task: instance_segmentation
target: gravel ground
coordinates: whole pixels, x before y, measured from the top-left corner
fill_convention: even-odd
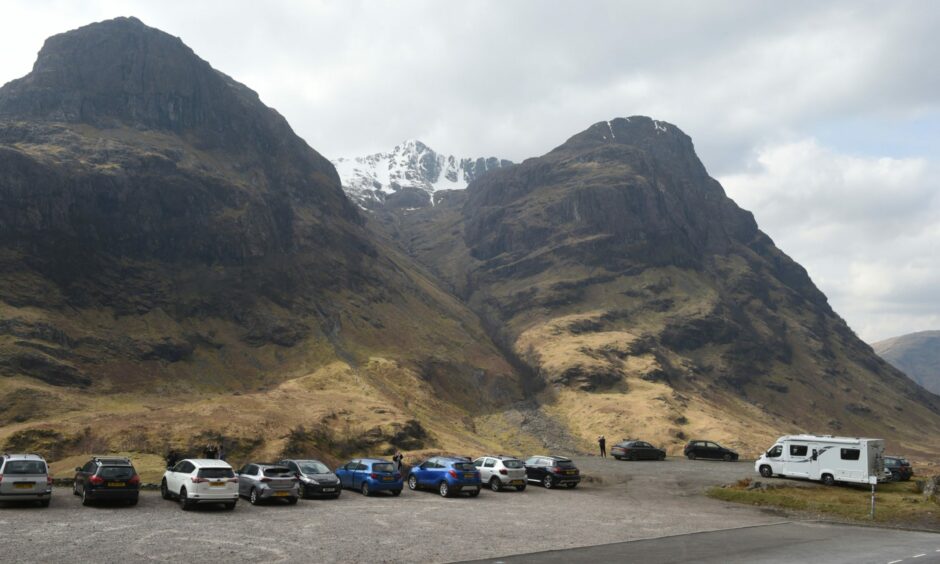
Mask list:
[[[442,499],[435,493],[406,491],[398,498],[382,495],[367,498],[348,490],[337,500],[303,500],[295,506],[280,504],[253,507],[243,500],[232,512],[206,506],[185,513],[174,503],[162,500],[157,492],[143,492],[138,507],[109,506],[83,507],[67,488],[57,488],[49,509],[0,503],[0,530],[3,534],[4,561],[11,554],[16,562],[70,562],[96,560],[164,561],[199,560],[207,562],[257,560],[268,562],[319,561],[419,561],[439,562],[484,558],[782,521],[773,513],[707,499],[701,494],[706,487],[754,475],[751,463],[724,463],[671,459],[661,462],[622,462],[588,457],[574,459],[588,477],[576,490],[547,490],[531,484],[524,492],[484,492],[477,498]]]

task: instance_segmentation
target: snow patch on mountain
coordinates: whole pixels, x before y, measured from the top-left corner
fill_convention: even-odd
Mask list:
[[[341,179],[344,189],[349,197],[363,207],[370,208],[385,206],[408,208],[421,207],[435,204],[435,193],[446,190],[462,190],[472,181],[491,170],[511,165],[510,161],[494,158],[464,158],[437,153],[419,140],[408,140],[398,145],[390,152],[351,158],[339,158],[332,161]]]

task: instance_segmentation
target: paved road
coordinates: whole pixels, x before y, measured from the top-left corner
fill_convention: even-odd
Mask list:
[[[144,492],[138,507],[105,506],[84,508],[68,489],[58,488],[48,509],[0,503],[0,555],[16,555],[15,562],[146,561],[263,561],[267,563],[300,561],[447,562],[600,545],[641,539],[784,522],[786,517],[775,512],[708,499],[701,495],[705,487],[753,475],[752,465],[680,460],[629,463],[586,458],[575,460],[592,479],[575,490],[548,490],[532,485],[524,492],[484,492],[477,498],[444,499],[434,493],[405,491],[400,497],[380,496],[366,498],[355,492],[346,492],[336,501],[305,500],[296,505],[252,506],[243,501],[231,512],[208,507],[186,513],[154,492]]]
[[[894,564],[910,563],[919,564],[940,562],[940,534],[904,531],[822,523],[798,522],[733,529],[555,551],[535,553],[475,561],[481,563],[519,564],[528,563],[547,564],[589,562],[642,562],[646,564],[671,563],[725,563],[800,564],[808,562],[821,562],[829,564],[885,563]]]

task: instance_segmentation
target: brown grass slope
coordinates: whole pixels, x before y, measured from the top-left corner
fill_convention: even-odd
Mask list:
[[[495,339],[529,365],[545,386],[540,396],[541,410],[563,420],[586,447],[598,433],[616,438],[639,436],[661,443],[675,454],[687,438],[710,437],[754,455],[781,434],[798,431],[887,437],[893,450],[924,456],[940,453],[940,398],[928,393],[884,362],[846,326],[802,268],[774,246],[749,213],[737,207],[697,159],[690,139],[674,126],[640,116],[597,123],[544,156],[490,174],[472,183],[465,194],[452,194],[433,209],[377,216],[376,224],[443,279],[480,314]]]
[[[330,457],[396,449],[482,449],[495,444],[473,434],[476,417],[498,412],[523,396],[519,376],[488,337],[475,315],[404,255],[368,233],[356,208],[344,197],[334,167],[293,133],[286,121],[246,87],[210,67],[179,40],[132,19],[121,18],[88,26],[48,39],[30,75],[0,88],[0,376],[0,448],[39,450],[54,458],[112,450],[160,453],[171,447],[192,451],[221,437],[234,457],[274,457],[284,452],[318,453]]]

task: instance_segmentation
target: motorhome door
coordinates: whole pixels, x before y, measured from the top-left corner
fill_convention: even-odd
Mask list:
[[[784,473],[787,475],[797,477],[809,477],[813,462],[811,458],[810,448],[808,444],[795,443],[791,442],[785,445],[786,451],[786,459]]]

